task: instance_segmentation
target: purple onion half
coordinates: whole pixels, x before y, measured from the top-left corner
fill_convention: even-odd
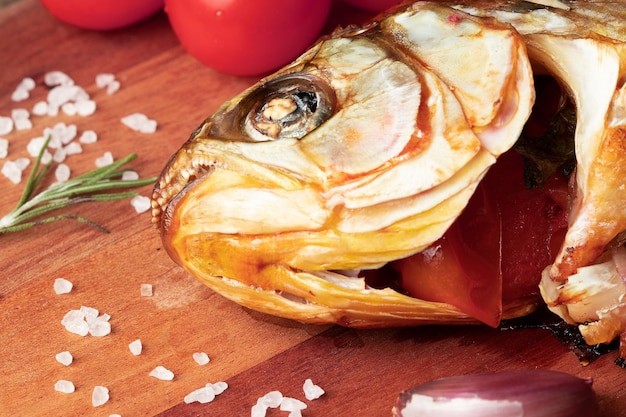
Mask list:
[[[598,417],[599,411],[595,395],[591,387],[592,383],[591,379],[582,379],[563,372],[544,370],[523,370],[449,377],[435,380],[415,387],[400,394],[393,410],[393,417],[545,417]]]

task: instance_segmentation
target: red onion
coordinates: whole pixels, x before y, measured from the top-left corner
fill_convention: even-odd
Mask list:
[[[591,379],[582,379],[565,373],[545,370],[527,370],[459,376],[439,379],[417,386],[400,394],[393,410],[393,417],[557,417],[599,417],[599,411],[591,385]]]

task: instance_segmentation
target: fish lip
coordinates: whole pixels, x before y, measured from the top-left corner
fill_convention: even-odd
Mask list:
[[[154,187],[151,199],[152,213],[152,224],[164,235],[168,232],[174,220],[174,211],[177,204],[186,193],[197,183],[203,180],[213,172],[215,162],[205,155],[199,155],[183,148],[171,158],[165,167]]]

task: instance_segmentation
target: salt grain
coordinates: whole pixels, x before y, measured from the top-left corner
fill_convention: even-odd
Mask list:
[[[84,144],[91,144],[96,142],[98,138],[96,132],[92,130],[85,130],[81,135],[79,138],[79,142],[83,143]]]
[[[29,92],[35,87],[35,81],[29,77],[24,77],[21,81],[16,88],[12,94],[12,100],[16,102],[21,101],[26,99],[30,96]]]
[[[110,316],[107,314],[98,315],[99,313],[97,309],[83,306],[78,310],[70,310],[64,317],[61,322],[64,327],[71,332],[83,336],[89,334],[96,337],[101,337],[110,334],[111,330],[111,326],[109,322]]]
[[[95,164],[97,167],[101,167],[109,165],[113,163],[114,161],[112,154],[112,153],[107,151],[100,157],[95,160]]]
[[[41,151],[43,147],[46,142],[46,138],[42,137],[36,137],[31,139],[27,145],[26,149],[30,156],[35,157],[37,157]]]
[[[132,198],[131,197],[130,203],[137,213],[143,213],[151,209],[151,202],[149,197],[139,195]]]
[[[55,387],[55,391],[68,394],[74,392],[75,390],[74,384],[70,381],[66,380],[58,380],[55,384],[54,389]]]
[[[307,405],[303,402],[294,398],[286,397],[281,400],[280,407],[280,411],[289,411],[289,417],[301,417],[302,415],[301,410],[307,409]]]
[[[155,133],[157,126],[157,121],[150,119],[145,115],[141,113],[134,113],[129,115],[122,118],[121,121],[123,124],[135,131],[142,133]]]
[[[184,397],[184,403],[189,404],[194,402],[198,402],[204,404],[208,403],[214,400],[216,396],[214,392],[211,388],[204,387],[193,391]]]
[[[79,310],[71,310],[67,313],[66,313],[61,322],[64,327],[70,332],[82,336],[86,336],[89,332],[89,327],[85,319],[84,313]]]
[[[32,111],[33,114],[40,116],[46,115],[48,112],[48,103],[45,101],[39,101],[33,106]]]
[[[121,417],[121,415],[119,414],[110,414],[109,417]]]
[[[139,179],[139,176],[137,172],[131,170],[127,170],[123,172],[122,177],[121,179],[125,181],[130,180],[135,180]]]
[[[56,278],[54,282],[54,286],[53,287],[56,294],[66,294],[72,291],[73,285],[69,280],[62,278]]]
[[[58,149],[63,151],[66,155],[70,155],[79,154],[83,152],[82,146],[77,142],[71,142],[64,148]]]
[[[228,387],[228,383],[221,381],[214,383],[208,383],[203,387],[195,390],[190,393],[184,397],[184,402],[188,404],[195,402],[198,402],[203,404],[208,403],[214,400],[216,396],[222,394]]]
[[[92,403],[93,407],[98,407],[103,405],[108,401],[110,397],[108,388],[101,386],[95,386],[92,393]]]
[[[141,354],[142,350],[142,343],[140,339],[138,339],[128,344],[129,349],[134,356],[137,356]]]
[[[77,114],[77,110],[75,105],[71,102],[68,102],[61,105],[61,111],[65,114],[69,116],[73,116]]]
[[[99,88],[103,88],[109,85],[109,84],[115,80],[115,78],[114,74],[108,73],[101,73],[96,75],[95,80],[96,86]]]
[[[162,366],[158,366],[152,370],[149,374],[149,376],[151,376],[157,379],[170,381],[174,379],[174,373],[171,371]]]
[[[55,177],[57,182],[60,183],[66,182],[70,177],[70,169],[68,165],[61,163],[56,167],[55,172]]]
[[[5,158],[8,156],[8,151],[9,143],[8,139],[2,138],[0,138],[0,159]]]
[[[322,388],[317,385],[313,384],[312,379],[306,379],[303,385],[303,389],[306,399],[310,401],[317,399],[322,396],[326,392]]]
[[[11,118],[12,118],[14,122],[14,126],[16,130],[26,130],[32,128],[32,124],[30,120],[30,113],[25,109],[21,108],[17,108],[12,110],[11,114]]]
[[[9,133],[13,130],[14,122],[12,121],[14,120],[9,117],[0,116],[0,135],[5,135]]]
[[[66,74],[60,71],[49,71],[44,76],[44,83],[49,87],[60,85],[73,85],[74,81]]]
[[[119,81],[115,80],[113,81],[107,85],[107,94],[111,95],[118,91],[120,91],[119,90],[121,86]]]
[[[152,296],[153,294],[153,286],[150,284],[141,284],[140,288],[140,292],[141,296],[148,297]]]
[[[78,100],[75,104],[76,111],[78,115],[83,116],[88,116],[94,114],[96,109],[96,105],[95,101],[91,100]]]
[[[65,351],[59,353],[55,355],[55,359],[60,363],[66,366],[68,366],[72,363],[73,359],[73,357],[69,351]]]
[[[265,417],[267,412],[268,408],[275,408],[279,407],[283,399],[283,394],[279,391],[272,391],[257,399],[257,403],[252,407],[251,412],[251,417]]]
[[[203,366],[209,363],[210,362],[210,358],[208,356],[205,352],[194,352],[192,356],[195,362],[200,365]]]
[[[22,177],[22,173],[27,165],[30,163],[30,160],[26,158],[19,158],[13,161],[6,161],[3,166],[0,172],[14,184],[20,184]]]

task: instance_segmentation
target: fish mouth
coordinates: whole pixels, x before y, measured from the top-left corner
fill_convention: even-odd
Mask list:
[[[173,217],[173,213],[178,202],[196,182],[204,180],[215,168],[215,160],[204,154],[191,154],[182,148],[178,153],[173,156],[163,170],[161,175],[153,190],[151,202],[152,211],[151,212],[153,225],[160,230],[162,234],[167,233],[172,223]]]

